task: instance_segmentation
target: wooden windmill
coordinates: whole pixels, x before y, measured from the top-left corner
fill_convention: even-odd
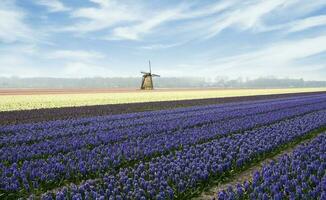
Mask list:
[[[154,74],[151,73],[151,63],[149,60],[149,72],[141,72],[143,75],[141,86],[141,89],[144,90],[152,90],[153,88],[153,82],[152,77],[160,77],[160,75]]]

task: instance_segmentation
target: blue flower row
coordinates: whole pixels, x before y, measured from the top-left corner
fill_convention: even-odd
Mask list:
[[[42,199],[97,199],[164,199],[185,198],[193,189],[213,178],[220,178],[235,170],[239,169],[278,148],[306,135],[309,132],[326,124],[326,110],[283,121],[269,126],[259,128],[239,134],[232,135],[216,140],[202,144],[191,146],[187,146],[181,150],[157,157],[152,159],[148,162],[142,162],[130,167],[121,168],[117,171],[112,172],[97,180],[89,180],[78,186],[72,184],[69,186],[58,189],[54,192],[49,192],[42,195]],[[201,135],[200,130],[196,134]]]
[[[60,138],[64,136],[73,136],[77,134],[90,134],[99,131],[115,131],[124,127],[127,129],[132,126],[145,125],[140,128],[146,127],[147,124],[159,124],[163,122],[167,123],[171,120],[182,120],[186,118],[195,117],[202,115],[216,114],[219,113],[222,115],[226,113],[238,111],[239,114],[242,109],[252,109],[258,106],[266,106],[266,112],[269,109],[277,109],[286,108],[288,104],[299,105],[319,102],[325,100],[326,95],[314,95],[309,98],[304,96],[297,99],[289,98],[274,100],[270,100],[236,103],[221,105],[199,106],[187,108],[139,113],[134,113],[122,115],[116,115],[95,117],[72,120],[62,120],[36,123],[32,124],[25,124],[5,126],[0,126],[0,146],[6,146],[14,144],[27,143],[32,143],[36,141],[42,141],[45,139]]]
[[[219,192],[218,197],[219,200],[248,199],[261,199],[265,200],[272,199],[278,200],[285,199],[295,200],[296,199],[319,199],[323,200],[326,199],[326,133],[322,133],[322,134],[307,144],[302,145],[296,148],[292,154],[280,157],[277,161],[263,166],[262,170],[256,171],[253,175],[253,179],[249,181],[247,179],[242,185],[240,183],[233,187],[229,187],[227,190]]]
[[[325,109],[325,103],[315,104],[275,111],[247,117],[237,118],[221,123],[215,123],[189,129],[180,130],[173,133],[165,132],[162,134],[155,134],[142,138],[129,139],[123,142],[111,145],[101,144],[91,149],[87,148],[78,149],[74,151],[71,151],[66,154],[59,153],[44,159],[26,160],[22,162],[20,167],[16,162],[10,165],[0,165],[1,174],[0,175],[0,189],[7,191],[18,191],[23,189],[30,193],[33,189],[46,188],[50,185],[55,186],[66,180],[83,179],[91,177],[98,177],[105,171],[113,169],[131,161],[143,160],[159,153],[165,153],[183,146],[191,145],[220,136],[227,135],[236,131],[252,128],[258,125],[267,124],[289,117],[321,109]],[[8,160],[12,154],[16,159],[21,154],[25,156],[37,154],[37,149],[31,148],[21,152],[19,148],[6,155]],[[69,145],[62,143],[68,147],[78,146],[84,140],[77,139]],[[90,141],[100,140],[98,137]],[[48,150],[50,151],[56,147],[54,146]]]
[[[110,131],[98,130],[98,126],[89,127],[96,131],[87,132],[89,134],[82,134],[85,130],[81,128],[80,130],[75,128],[75,134],[69,137],[62,137],[50,140],[49,139],[31,144],[27,143],[11,146],[5,146],[0,149],[0,161],[13,162],[17,162],[21,160],[27,160],[34,158],[51,157],[59,153],[66,153],[93,146],[112,144],[119,141],[122,142],[126,140],[128,142],[147,139],[153,137],[160,137],[165,136],[168,132],[168,135],[176,135],[193,130],[195,126],[208,126],[212,127],[220,133],[227,133],[243,129],[250,128],[255,125],[270,123],[274,121],[300,114],[326,108],[326,97],[323,103],[319,98],[317,99],[292,102],[287,101],[274,103],[270,105],[256,105],[254,108],[231,111],[220,111],[212,110],[206,111],[202,114],[187,118],[179,118],[172,121],[168,121],[125,128],[121,129],[117,129]],[[70,126],[62,127],[61,132],[69,132]],[[244,126],[234,126],[234,124],[244,124]],[[223,119],[223,124],[220,123]],[[274,117],[268,117],[272,115]],[[158,119],[156,121],[162,121]],[[232,131],[230,127],[234,129]]]

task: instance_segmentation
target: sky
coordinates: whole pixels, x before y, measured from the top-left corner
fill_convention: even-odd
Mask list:
[[[184,76],[213,78],[218,77],[238,78],[239,77],[251,79],[260,77],[301,78],[308,80],[326,80],[326,0],[227,0],[223,1],[203,0],[67,0],[0,0],[0,76],[39,77],[67,77],[71,78],[94,77],[134,77],[141,76],[140,71],[148,70],[148,60],[151,59],[153,72],[165,77],[180,77]]]

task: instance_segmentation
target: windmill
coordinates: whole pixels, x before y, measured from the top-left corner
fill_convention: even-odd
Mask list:
[[[151,73],[151,63],[149,60],[149,72],[141,72],[143,75],[141,86],[141,88],[139,89],[146,90],[152,90],[153,88],[153,82],[152,77],[160,77],[160,75],[154,74]]]

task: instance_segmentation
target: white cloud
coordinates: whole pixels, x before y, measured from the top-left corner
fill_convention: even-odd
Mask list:
[[[152,50],[165,49],[174,47],[179,46],[185,43],[183,42],[179,42],[181,43],[165,44],[156,44],[148,45],[140,47],[141,49]]]
[[[239,0],[229,0],[227,1],[220,1],[216,3],[210,4],[206,6],[203,6],[199,8],[192,8],[191,5],[189,5],[187,10],[185,10],[182,14],[181,12],[178,18],[177,17],[178,20],[183,19],[191,19],[204,17],[216,14],[220,14],[219,13],[236,5],[237,4],[239,4]]]
[[[47,54],[46,57],[50,59],[57,59],[76,60],[81,60],[83,61],[101,59],[99,58],[103,58],[106,56],[101,53],[93,51],[72,50],[71,50],[56,50],[58,51],[54,51]]]
[[[58,50],[47,54],[45,57],[48,59],[59,60],[63,63],[60,69],[56,74],[57,77],[72,77],[76,78],[87,77],[101,76],[105,77],[108,76],[112,76],[112,72],[102,63],[105,61],[105,55],[99,52],[94,51],[72,50]]]
[[[129,1],[101,0],[89,0],[92,2],[98,4],[98,7],[90,7],[78,9],[71,13],[71,17],[80,19],[81,20],[71,26],[61,29],[64,31],[72,31],[78,33],[84,33],[105,30],[111,28],[112,34],[101,37],[107,40],[139,40],[145,35],[154,32],[155,29],[168,22],[193,19],[194,18],[199,18],[215,14],[229,8],[237,2],[236,0],[232,0],[225,2],[220,2],[197,8],[193,8],[194,3],[187,2],[169,8],[153,9],[144,4],[140,5],[128,2]]]
[[[262,32],[279,29],[283,28],[287,22],[283,25],[266,23],[266,19],[273,20],[274,15],[283,18],[288,15],[291,22],[297,17],[303,16],[312,11],[325,4],[319,0],[312,2],[302,2],[298,0],[278,0],[268,1],[254,0],[242,1],[238,0],[220,1],[208,4],[188,1],[183,2],[176,5],[157,8],[153,8],[152,4],[140,3],[136,4],[132,1],[102,0],[88,0],[96,5],[75,9],[70,12],[71,18],[76,19],[73,24],[59,29],[59,31],[71,31],[77,34],[82,34],[102,31],[95,38],[110,40],[140,40],[144,38],[148,35],[165,36],[180,34],[195,35],[199,39],[205,38],[208,39],[216,36],[223,30],[230,27],[235,28],[241,31],[246,30],[251,30],[254,32]],[[306,21],[302,28],[309,28],[320,25],[324,21],[317,21],[322,19],[311,19],[312,21]],[[172,31],[166,25],[171,22],[175,23]],[[294,28],[289,32],[299,30],[300,26],[297,30]],[[192,31],[185,32],[188,29]],[[308,24],[316,24],[309,26]]]
[[[291,32],[296,32],[304,30],[315,27],[321,26],[325,26],[326,24],[326,15],[322,15],[318,16],[315,16],[311,17],[296,21],[292,23],[291,23],[290,27],[288,31]]]
[[[302,31],[316,27],[325,26],[326,24],[326,15],[317,15],[319,16],[314,16],[296,20],[286,23],[274,25],[265,25],[260,28],[260,31],[264,32],[271,31],[282,31],[286,33],[290,33]]]
[[[39,76],[41,75],[39,66],[35,64],[34,60],[32,59],[34,55],[36,55],[38,51],[37,47],[34,45],[15,45],[13,44],[9,46],[8,45],[0,46],[0,72],[1,76]]]
[[[100,0],[91,0],[95,3],[98,3],[99,7],[94,7],[82,8],[75,10],[71,13],[71,17],[79,19],[81,20],[71,26],[64,28],[63,31],[71,31],[81,33],[97,31],[105,29],[124,22],[130,22],[139,20],[140,16],[135,13],[139,13],[136,7],[132,4],[124,4],[118,3],[114,0],[110,1]]]
[[[31,77],[36,77],[44,75],[45,74],[40,73],[41,69],[36,67],[30,60],[25,58],[18,55],[10,54],[2,54],[4,55],[0,55],[0,72],[1,76],[9,77],[10,76]]]
[[[263,32],[274,29],[282,29],[286,24],[281,24],[271,25],[264,20],[272,18],[275,15],[283,16],[289,12],[292,20],[297,16],[301,16],[314,10],[323,5],[322,1],[317,0],[313,3],[305,2],[301,2],[297,0],[283,0],[263,1],[257,0],[245,1],[233,0],[207,4],[199,4],[195,2],[184,2],[169,7],[159,8],[153,8],[147,4],[135,4],[128,1],[104,0],[89,0],[98,6],[78,9],[71,13],[71,17],[81,19],[71,26],[62,29],[65,31],[72,31],[76,33],[86,33],[104,30],[109,34],[97,37],[108,40],[140,40],[148,35],[155,34],[158,36],[164,34],[168,37],[168,33],[173,35],[180,34],[193,34],[202,39],[203,37],[207,39],[217,36],[223,30],[230,27],[236,28],[240,30],[251,30],[255,32]],[[314,21],[301,22],[307,24],[298,24],[303,28],[309,28],[321,25],[324,19],[310,19]],[[163,26],[171,22],[176,23],[174,29],[170,30],[167,26]],[[296,29],[294,28],[289,32],[300,30],[300,26]],[[192,31],[185,32],[187,29]]]
[[[34,33],[32,29],[25,23],[25,13],[14,5],[13,1],[9,1],[5,0],[1,2],[0,7],[0,41],[7,43],[9,43],[19,41],[33,41],[34,39]]]
[[[162,10],[155,11],[147,14],[148,16],[141,21],[137,23],[131,25],[125,26],[121,26],[113,29],[113,34],[105,38],[109,40],[111,39],[115,40],[119,39],[132,40],[139,40],[143,36],[152,32],[157,28],[169,22],[179,21],[192,19],[196,18],[200,18],[215,14],[228,8],[236,3],[236,1],[231,0],[227,2],[220,2],[203,7],[199,8],[192,8],[192,4],[188,3],[189,4],[182,4],[173,8]],[[144,10],[143,13],[147,13]]]
[[[103,62],[105,59],[105,55],[95,51],[85,51],[79,50],[75,51],[69,50],[57,50],[51,51],[49,50],[45,51],[34,45],[23,45],[8,45],[0,48],[0,72],[1,76],[9,76],[32,77],[76,77],[107,76],[112,75],[111,71],[107,69]]]
[[[36,3],[40,5],[45,6],[48,10],[50,12],[61,12],[68,11],[71,9],[67,7],[60,1],[58,0],[36,0]]]
[[[188,67],[191,67],[193,72],[196,72],[197,75],[212,76],[216,76],[221,74],[233,77],[256,77],[269,75],[294,77],[292,76],[304,77],[306,73],[326,68],[324,63],[305,64],[300,62],[301,59],[309,58],[311,56],[326,52],[326,36],[319,36],[312,38],[307,38],[299,40],[278,42],[262,49],[238,55],[209,60],[205,62],[198,62],[195,64],[189,64]]]
[[[163,11],[152,17],[138,24],[131,26],[123,27],[119,27],[113,30],[113,38],[134,40],[138,40],[140,38],[141,34],[144,34],[150,32],[156,27],[166,22],[176,18],[181,13],[182,9],[180,8],[175,8],[177,9]]]
[[[192,31],[193,32],[200,32],[199,36],[208,39],[215,37],[222,31],[228,28],[234,28],[240,30],[238,31],[250,30],[257,33],[275,30],[287,32],[288,33],[295,32],[324,25],[324,17],[312,17],[305,19],[306,15],[313,11],[318,9],[326,5],[325,1],[321,1],[317,0],[313,2],[306,1],[304,2],[296,0],[281,0],[265,1],[254,0],[250,1],[246,1],[238,2],[238,4],[233,4],[224,12],[215,16],[215,17],[197,21],[184,28]],[[296,19],[301,18],[300,21]],[[196,31],[196,27],[198,27]]]
[[[30,19],[39,19],[39,13],[35,12],[28,6],[21,8],[17,7],[14,0],[1,0],[0,7],[0,42],[16,46],[6,49],[0,46],[0,73],[11,74],[16,67],[18,73],[23,75],[30,74],[68,76],[74,76],[78,71],[82,71],[84,76],[107,74],[112,75],[103,63],[108,58],[97,50],[104,48],[114,52],[115,64],[120,64],[130,71],[134,65],[123,60],[127,57],[131,60],[144,59],[148,57],[154,57],[161,60],[164,64],[158,62],[158,71],[174,74],[185,75],[185,71],[189,70],[189,75],[213,75],[217,74],[250,76],[310,73],[310,72],[325,69],[325,64],[320,62],[319,57],[309,65],[301,60],[325,52],[325,38],[320,36],[315,38],[306,38],[325,33],[326,15],[311,16],[321,12],[316,12],[326,5],[325,1],[275,0],[268,1],[258,0],[232,0],[212,2],[202,1],[181,1],[176,4],[162,3],[159,7],[147,1],[140,1],[136,3],[132,0],[88,0],[90,7],[67,7],[62,0],[33,0],[33,2],[43,6],[37,9],[46,9],[50,12],[68,11],[65,15],[45,13],[47,18],[40,23]],[[71,50],[53,50],[54,47],[63,46],[72,46],[78,42],[81,46],[89,44],[88,38],[98,45],[96,39],[104,39],[109,40],[134,40],[138,42],[122,41],[115,41],[104,47],[93,46],[94,51],[85,49]],[[206,61],[202,58],[195,59],[196,54],[207,54],[212,52],[216,55],[234,55],[216,59],[211,58]],[[49,43],[39,43],[42,30],[52,42],[59,45],[50,47]],[[62,30],[83,35],[70,43],[71,35],[57,32]],[[51,27],[50,21],[61,15],[56,24],[61,24],[64,28]],[[181,67],[177,65],[183,60],[190,61]],[[232,42],[226,33],[232,32]],[[183,45],[180,51],[172,47]],[[244,54],[239,54],[244,48],[253,50],[247,50]],[[247,46],[236,46],[238,42]],[[219,34],[228,28],[224,35]],[[160,53],[153,51],[163,49]],[[202,38],[211,39],[205,42]],[[313,28],[312,32],[304,32]],[[169,57],[170,63],[164,58]],[[224,38],[229,42],[222,42]],[[175,59],[172,55],[178,55]],[[8,66],[5,70],[2,66]],[[266,31],[276,31],[271,33]],[[205,48],[206,43],[209,48]]]
[[[65,77],[81,78],[84,77],[99,77],[97,76],[104,77],[108,77],[113,75],[111,70],[110,70],[105,66],[89,63],[79,62],[70,62],[66,64],[65,63],[64,69],[60,71],[60,75],[58,76]]]
[[[109,6],[111,2],[110,1],[112,0],[90,0],[88,1],[101,5],[99,6],[108,7]]]
[[[283,5],[288,0],[275,0],[271,1],[265,1],[255,2],[243,3],[222,15],[218,16],[214,25],[207,30],[207,34],[206,38],[210,38],[215,36],[228,27],[235,26],[239,28],[244,30],[249,29],[258,29],[261,25],[263,16],[269,14],[274,10]]]

